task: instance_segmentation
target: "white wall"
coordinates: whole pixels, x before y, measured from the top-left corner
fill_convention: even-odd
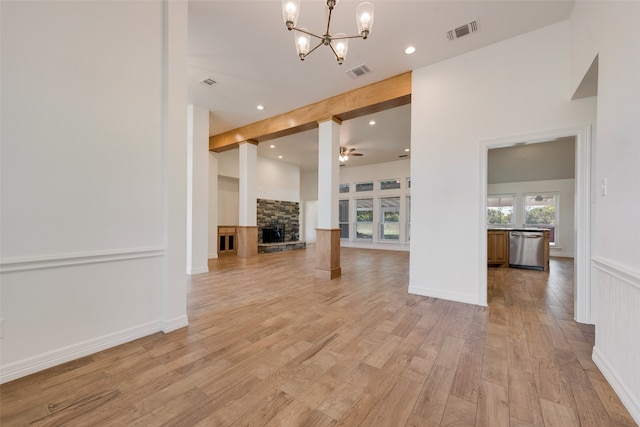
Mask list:
[[[395,161],[371,165],[355,167],[344,167],[340,168],[340,183],[354,183],[374,180],[377,184],[377,180],[398,178],[403,180],[410,176],[411,166],[409,158]]]
[[[481,141],[497,138],[589,125],[595,121],[595,101],[591,99],[571,101],[569,79],[569,22],[562,22],[413,72],[411,165],[413,218],[411,242],[410,292],[476,304],[484,304],[486,292],[482,277],[486,277],[486,244],[480,240],[486,225],[480,220],[483,207],[481,180],[482,158]]]
[[[220,176],[218,178],[217,210],[218,214],[218,222],[216,226],[231,225],[238,225],[239,217],[239,180],[236,178],[232,178]]]
[[[550,180],[523,182],[492,184],[488,185],[487,194],[515,194],[516,198],[515,201],[516,205],[514,211],[517,222],[513,227],[522,227],[524,219],[524,206],[523,195],[535,193],[550,193],[557,192],[559,195],[559,215],[557,229],[558,233],[557,238],[558,245],[550,248],[550,255],[560,257],[574,257],[574,229],[575,179],[565,179],[563,180]]]
[[[168,331],[186,325],[186,69],[187,2],[68,2],[1,2],[2,57],[1,136],[1,295],[0,318],[5,320],[0,352],[0,381],[5,381],[161,330]]]
[[[257,169],[257,197],[261,199],[295,202],[300,202],[300,168],[287,163],[276,161],[266,157],[258,156]]]
[[[209,167],[210,163],[209,152],[209,110],[195,105],[188,105],[187,140],[187,269],[187,274],[194,275],[208,272],[209,238]]]
[[[302,172],[300,175],[300,200],[318,200],[318,175],[316,171],[311,172]]]
[[[257,188],[258,198],[264,199],[300,202],[300,172],[299,167],[260,156],[257,157]],[[218,221],[217,225],[238,225],[239,207],[239,187],[238,150],[232,150],[215,154],[218,161],[218,183],[217,187],[218,193],[216,198]]]
[[[307,243],[311,243],[316,241],[316,228],[318,228],[318,200],[312,200],[304,202],[304,223],[305,235],[300,239],[306,241]]]
[[[218,257],[218,225],[225,225],[219,221],[218,211],[219,207],[218,199],[219,189],[218,160],[218,154],[213,152],[209,152],[209,159],[208,212],[208,258],[210,259]]]
[[[210,198],[215,198],[215,203],[217,206],[218,221],[216,225],[238,225],[239,217],[239,150],[235,149],[216,154],[218,162],[217,178],[218,186],[217,184],[218,192],[217,197],[210,193]],[[213,242],[210,241],[210,246],[215,246],[217,251],[217,241]],[[210,172],[215,174],[215,171]],[[214,177],[209,178],[214,180]]]
[[[308,242],[315,242],[316,238],[315,230],[318,226],[317,217],[318,183],[318,174],[316,170],[311,172],[300,172],[300,204],[301,210],[300,221],[302,233],[300,239]]]
[[[640,74],[640,51],[638,47],[640,28],[637,23],[640,12],[640,2],[576,2],[571,17],[572,88],[577,88],[582,78],[597,53],[599,60],[597,111],[598,117],[594,196],[595,213],[593,217],[594,241],[593,276],[596,292],[596,344],[594,350],[594,360],[636,421],[640,423],[640,309],[640,224],[637,219],[640,206],[637,187],[640,180],[640,86],[637,79]],[[603,195],[600,186],[606,177],[607,193]]]
[[[222,176],[230,177],[239,178],[239,149],[234,149],[219,153],[217,153],[219,163],[218,168],[218,174]]]

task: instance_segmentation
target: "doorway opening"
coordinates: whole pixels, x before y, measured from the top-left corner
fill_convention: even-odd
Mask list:
[[[590,257],[591,250],[590,225],[591,131],[590,126],[554,131],[535,134],[481,141],[481,191],[482,203],[481,216],[482,224],[487,224],[488,167],[489,149],[502,148],[525,144],[535,144],[569,138],[575,138],[575,173],[574,228],[573,246],[574,258],[574,314],[576,322],[594,324],[595,315],[591,302]],[[486,227],[481,227],[482,233],[480,240],[482,249],[481,278],[480,300],[487,304],[487,238]]]

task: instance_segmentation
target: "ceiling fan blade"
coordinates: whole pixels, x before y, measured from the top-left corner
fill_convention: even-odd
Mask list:
[[[340,154],[341,156],[352,157],[359,156],[363,156],[363,154],[358,153],[354,153],[354,152],[356,149],[355,148],[351,149],[346,147],[341,146],[340,149]]]

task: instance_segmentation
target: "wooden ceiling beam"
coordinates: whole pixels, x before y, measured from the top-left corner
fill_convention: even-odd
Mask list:
[[[359,117],[410,103],[411,97],[411,71],[403,74],[347,92],[307,106],[213,136],[209,137],[209,151],[221,152],[237,148],[239,143],[250,140],[258,142],[262,142],[308,130],[318,128],[318,123],[335,117],[342,121]]]

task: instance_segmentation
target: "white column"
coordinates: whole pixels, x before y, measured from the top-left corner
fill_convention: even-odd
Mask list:
[[[187,131],[186,108],[188,104],[186,87],[187,78],[185,65],[187,45],[188,4],[184,1],[163,2],[165,10],[164,32],[167,41],[164,47],[165,62],[163,71],[167,82],[164,93],[165,117],[164,139],[166,146],[164,162],[165,175],[164,190],[165,195],[164,235],[165,254],[163,260],[162,306],[161,312],[162,320],[162,331],[166,333],[188,325],[186,297],[186,239],[187,172],[186,168],[187,160]]]
[[[257,145],[249,142],[239,144],[239,220],[238,225],[243,226],[257,226]]]
[[[219,223],[218,212],[218,177],[219,173],[218,164],[218,154],[213,152],[209,152],[209,178],[208,201],[208,258],[218,258],[218,227]]]
[[[339,174],[339,166],[338,162],[340,143],[340,123],[335,121],[336,119],[331,119],[326,121],[319,123],[319,143],[318,184],[318,228],[323,229],[330,229],[339,228],[338,215],[338,196]]]
[[[194,275],[208,272],[208,194],[209,172],[209,152],[208,148],[209,132],[209,111],[199,106],[189,105],[188,110],[187,173],[188,178],[187,189],[187,274]]]
[[[257,145],[251,142],[240,143],[239,150],[239,218],[237,230],[237,251],[238,257],[247,259],[257,256],[258,252],[257,209]]]
[[[315,276],[324,279],[334,279],[341,276],[340,257],[340,232],[338,218],[338,200],[339,166],[338,161],[340,142],[340,122],[336,119],[333,119],[319,123],[319,150],[318,179],[318,227],[316,231],[316,263]]]

